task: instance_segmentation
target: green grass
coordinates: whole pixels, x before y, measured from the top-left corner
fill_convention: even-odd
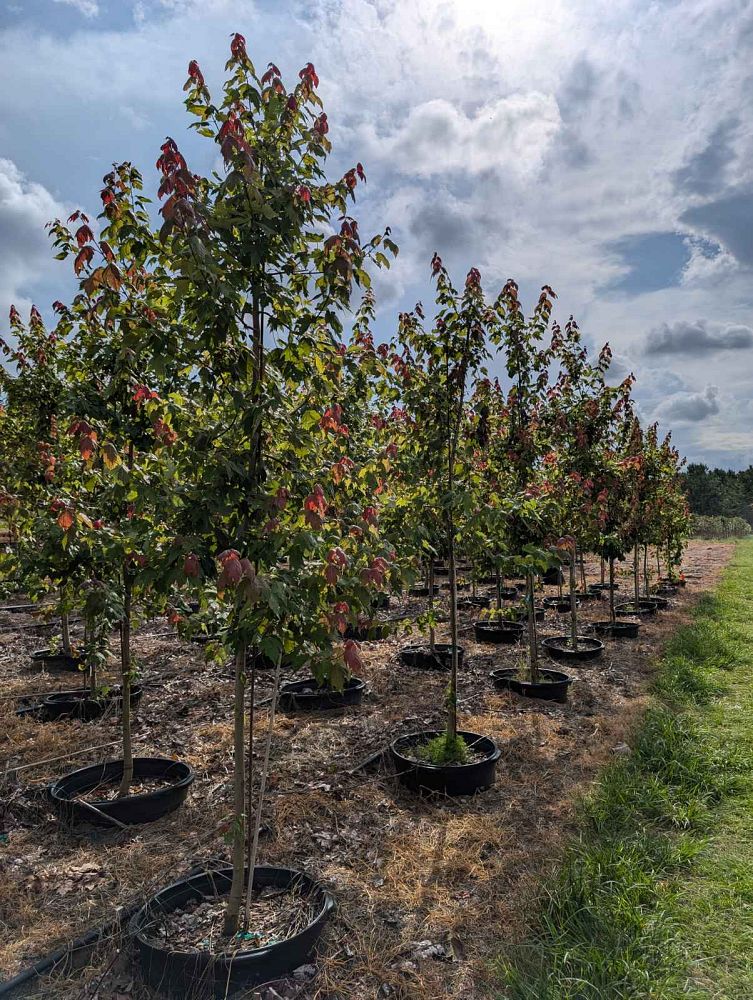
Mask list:
[[[743,542],[716,593],[701,600],[692,623],[680,630],[668,645],[656,678],[654,703],[631,742],[632,752],[611,765],[581,808],[580,833],[564,859],[558,876],[541,901],[539,916],[526,941],[508,949],[498,961],[500,996],[510,1000],[672,1000],[686,996],[696,1000],[753,998],[753,672],[753,542]]]

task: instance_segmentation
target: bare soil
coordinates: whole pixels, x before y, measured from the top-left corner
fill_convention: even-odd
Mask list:
[[[409,621],[426,607],[425,598],[396,602],[379,618],[407,617],[402,634],[362,645],[368,691],[362,706],[332,713],[277,714],[259,863],[292,866],[315,876],[331,889],[339,902],[317,967],[305,967],[293,978],[248,994],[266,1000],[375,1000],[384,996],[396,1000],[485,1000],[494,996],[492,961],[501,943],[520,934],[538,888],[554,868],[573,827],[574,805],[618,744],[629,743],[631,730],[647,703],[647,687],[665,640],[687,617],[699,595],[712,587],[735,546],[695,540],[683,560],[688,583],[656,618],[642,621],[639,640],[605,640],[605,651],[597,662],[553,665],[575,676],[567,705],[531,700],[493,689],[491,669],[523,665],[523,647],[476,645],[471,624],[480,612],[465,610],[461,618],[466,659],[459,682],[460,728],[494,737],[502,751],[495,787],[470,799],[419,799],[399,786],[385,764],[357,769],[397,736],[423,729],[441,729],[446,673],[408,669],[399,664],[399,647],[420,640]],[[15,715],[17,697],[75,687],[79,679],[69,672],[47,672],[29,659],[50,629],[34,629],[29,614],[0,614],[0,947],[0,973],[10,975],[115,914],[116,908],[143,899],[198,866],[214,867],[229,856],[226,838],[232,793],[232,665],[205,664],[201,648],[165,633],[163,622],[144,623],[133,638],[145,692],[133,728],[136,754],[186,759],[198,776],[185,807],[160,821],[125,831],[87,827],[63,828],[50,811],[45,786],[71,769],[119,756],[117,718],[43,723]],[[36,996],[108,1000],[144,1000],[153,996],[140,982],[129,952],[110,940],[78,978],[39,985]],[[589,601],[579,608],[581,622],[608,618],[606,601]],[[549,610],[539,636],[565,634],[569,623]],[[262,703],[271,693],[272,677],[260,671],[256,678],[256,700]],[[268,706],[258,711],[259,734],[267,726]],[[597,580],[598,565],[588,563],[589,583]],[[629,577],[624,577],[619,594],[631,594]],[[113,669],[99,680],[118,682]]]

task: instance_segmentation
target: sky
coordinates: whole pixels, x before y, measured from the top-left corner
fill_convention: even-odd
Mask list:
[[[176,138],[194,171],[206,172],[216,165],[216,148],[188,132],[182,89],[189,59],[198,59],[210,88],[220,83],[232,32],[240,31],[260,72],[273,60],[292,87],[303,64],[314,62],[331,128],[333,178],[361,160],[368,180],[359,190],[357,211],[362,235],[391,228],[401,256],[376,282],[379,333],[392,331],[399,311],[432,301],[429,262],[436,249],[460,284],[471,266],[478,267],[490,296],[514,276],[530,308],[545,282],[558,292],[556,318],[563,323],[574,314],[589,345],[612,344],[615,379],[634,371],[640,413],[645,422],[657,420],[689,460],[740,469],[753,460],[753,0],[200,0],[0,0],[0,330],[4,334],[9,304],[43,309],[72,290],[68,266],[53,260],[43,224],[78,207],[96,216],[101,178],[113,162],[132,160],[152,189],[159,146],[167,134]]]

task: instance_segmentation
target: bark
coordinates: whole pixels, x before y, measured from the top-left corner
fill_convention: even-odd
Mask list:
[[[497,611],[501,611],[502,604],[501,593],[502,582],[501,577],[501,572],[499,566],[497,566],[496,571],[496,605]]]
[[[69,622],[69,614],[64,605],[65,599],[65,592],[61,586],[59,593],[62,609],[61,614],[62,649],[65,654],[70,654],[71,650]]]
[[[247,658],[246,665],[246,679],[248,703],[248,732],[246,770],[246,868],[248,872],[253,872],[253,863],[252,859],[254,838],[254,830],[249,820],[252,814],[253,776],[254,767],[253,762],[255,710],[254,702],[255,694],[255,674],[254,655],[258,650],[252,649],[252,665],[249,672]],[[253,879],[251,878],[248,884],[245,909],[244,914],[243,929],[248,931],[248,920],[250,896]]]
[[[428,609],[431,614],[434,608],[434,566],[433,559],[430,558],[428,570]],[[435,653],[435,630],[432,624],[429,630],[429,642],[432,655]]]
[[[640,585],[639,562],[639,546],[637,541],[634,546],[634,565],[633,569],[634,581],[634,599],[636,611],[638,609],[640,597]]]
[[[245,837],[245,772],[244,763],[245,741],[245,708],[244,704],[246,657],[246,643],[241,641],[236,648],[235,657],[234,720],[234,758],[233,803],[234,821],[231,854],[233,871],[231,887],[224,919],[224,932],[227,937],[237,934],[244,887]]]
[[[573,650],[578,650],[577,639],[578,630],[577,613],[576,580],[575,554],[576,550],[574,546],[570,556],[569,564],[570,613],[571,619],[570,623],[571,633],[571,645]]]
[[[124,611],[120,626],[121,638],[121,685],[122,703],[121,720],[123,747],[123,773],[117,797],[122,797],[127,795],[133,780],[133,756],[131,732],[131,707],[130,703],[131,681],[131,669],[132,665],[130,644],[131,636],[131,607],[133,582],[130,573],[126,569],[124,584]]]
[[[610,588],[609,592],[610,610],[610,618],[612,623],[614,624],[616,620],[615,608],[614,573],[614,557],[609,557],[609,580]]]
[[[644,545],[643,560],[644,590],[646,598],[649,598],[650,594],[650,581],[648,557],[648,544]]]
[[[447,695],[447,732],[449,740],[455,740],[457,733],[457,691],[458,657],[457,595],[457,587],[454,536],[454,527],[451,514],[449,514],[448,530],[449,552],[450,613],[451,668],[450,679]]]
[[[536,628],[534,602],[534,580],[533,573],[529,571],[526,576],[528,613],[529,662],[530,679],[532,683],[537,683],[539,678],[538,663],[537,635]]]
[[[255,870],[261,824],[263,804],[269,770],[269,765],[272,735],[274,728],[280,681],[282,655],[280,654],[276,665],[273,691],[265,747],[257,805],[253,827],[253,837],[249,853],[248,866],[248,880],[244,913],[244,927],[248,928],[253,885],[253,874]]]
[[[602,555],[600,558],[600,580],[601,584],[605,584],[605,561]]]

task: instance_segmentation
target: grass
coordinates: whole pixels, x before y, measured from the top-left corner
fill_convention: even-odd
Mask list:
[[[501,998],[508,1000],[671,1000],[737,1000],[753,996],[753,730],[753,542],[742,542],[716,593],[700,600],[692,623],[678,631],[668,646],[657,673],[653,703],[635,736],[630,754],[612,763],[580,811],[579,834],[566,855],[555,882],[546,889],[537,920],[526,940],[506,950],[497,963]]]

